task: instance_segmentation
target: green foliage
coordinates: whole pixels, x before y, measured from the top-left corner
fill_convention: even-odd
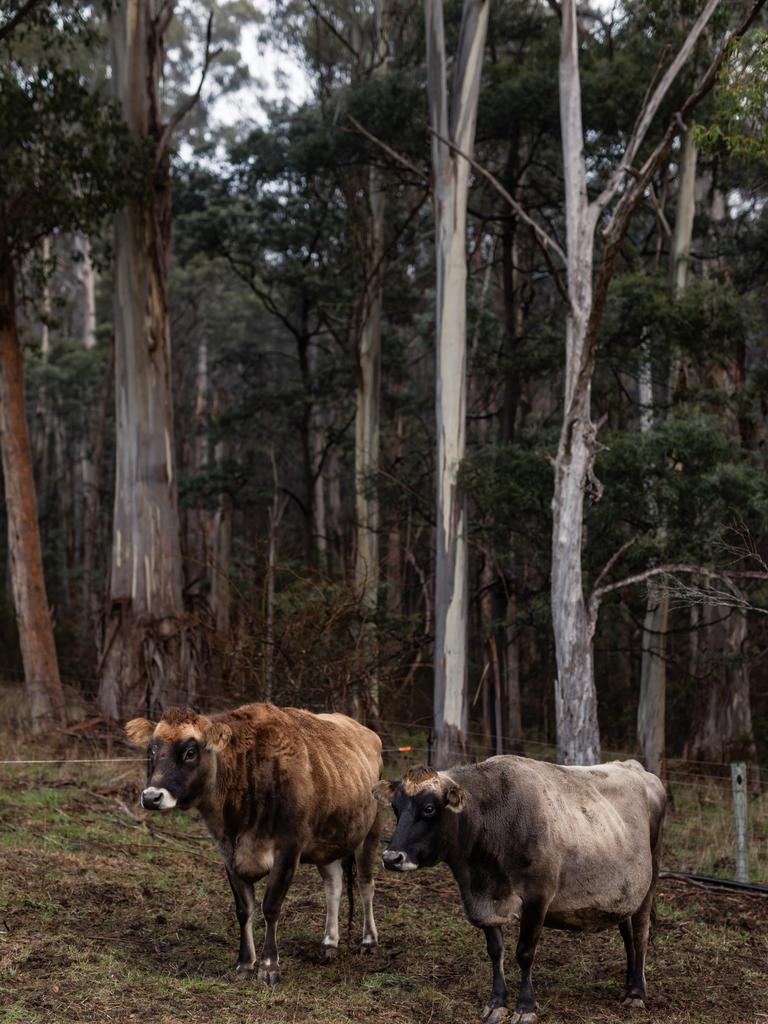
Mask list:
[[[746,161],[764,160],[768,158],[768,32],[759,30],[731,43],[724,63],[719,74],[711,123],[706,126],[698,123],[695,127],[696,141],[705,152],[713,153],[725,150],[733,156]]]
[[[3,249],[19,261],[42,237],[55,231],[93,230],[104,215],[122,203],[127,190],[135,187],[127,133],[114,105],[89,86],[87,73],[76,67],[81,48],[94,43],[94,34],[74,5],[58,4],[54,12],[45,5],[35,9],[37,16],[0,43],[0,136],[4,142],[0,156],[0,206],[2,210]]]

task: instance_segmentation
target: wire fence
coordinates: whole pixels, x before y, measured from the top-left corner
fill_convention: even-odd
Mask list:
[[[663,778],[671,799],[665,829],[664,868],[668,871],[709,875],[727,880],[734,878],[736,869],[736,839],[729,763],[708,761],[692,763],[681,758],[668,758]],[[45,777],[38,781],[44,785],[49,773],[58,773],[58,785],[70,773],[85,773],[86,778],[77,780],[88,789],[88,768],[126,766],[137,798],[144,772],[132,770],[146,763],[145,755],[111,756],[116,737],[113,730],[105,747],[103,737],[72,736],[72,744],[82,747],[83,742],[97,748],[93,756],[0,758],[0,787],[3,777],[18,780],[27,771],[40,769]],[[422,723],[387,722],[387,741],[383,749],[386,777],[395,778],[413,764],[432,761],[432,731]],[[758,882],[768,882],[768,794],[760,791],[759,777],[753,781],[749,806],[747,841],[749,879]],[[526,738],[520,745],[530,755],[542,760],[554,760],[555,744]],[[478,761],[486,755],[487,738],[482,732],[468,733],[468,741]],[[604,750],[606,756],[627,757],[627,752]]]

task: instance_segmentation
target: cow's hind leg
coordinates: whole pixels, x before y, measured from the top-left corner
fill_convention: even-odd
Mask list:
[[[624,942],[627,964],[625,980],[625,990],[628,991],[632,983],[634,975],[635,963],[634,942],[632,928],[631,918],[628,918],[620,923],[619,928],[622,938]]]
[[[343,872],[341,860],[337,860],[325,865],[317,865],[324,884],[326,903],[326,911],[325,932],[322,943],[324,954],[327,959],[332,959],[337,955],[339,940],[339,913],[343,884]]]
[[[631,973],[628,968],[627,986],[622,1005],[632,1008],[644,1008],[646,995],[645,966],[651,919],[660,864],[662,840],[663,813],[656,823],[656,831],[652,838],[652,877],[648,892],[641,906],[631,918],[631,933],[634,955]],[[621,927],[625,943],[625,947],[629,950],[627,937],[625,933],[626,922]]]
[[[504,948],[502,930],[497,926],[484,926],[483,930],[485,935],[488,953],[492,967],[492,989],[490,1001],[483,1011],[482,1020],[489,1024],[499,1024],[509,1018],[508,1001],[508,992],[504,975]]]
[[[366,953],[374,952],[378,944],[378,937],[373,908],[374,885],[374,867],[377,860],[378,846],[380,831],[380,814],[377,812],[376,818],[364,841],[355,853],[355,863],[357,874],[357,880],[363,908],[363,930],[361,946],[361,952]]]
[[[645,962],[655,888],[655,880],[641,906],[628,922],[623,922],[620,927],[627,951],[628,966],[625,995],[622,1004],[631,1008],[644,1009],[646,994],[645,971]],[[630,965],[629,941],[631,941],[634,955]]]
[[[257,977],[271,986],[279,982],[280,972],[276,935],[277,925],[283,902],[292,881],[298,862],[298,853],[284,851],[275,862],[268,876],[262,906],[265,923],[265,936],[261,954]]]
[[[237,920],[240,928],[240,946],[237,967],[238,974],[253,971],[256,958],[256,953],[253,937],[252,926],[255,904],[253,884],[227,868],[227,874],[234,896]]]

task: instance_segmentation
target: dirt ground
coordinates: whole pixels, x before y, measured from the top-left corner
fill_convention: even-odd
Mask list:
[[[149,816],[137,808],[138,780],[133,770],[115,779],[113,771],[69,768],[53,775],[30,769],[0,776],[0,1020],[3,1024],[139,1022],[158,1024],[241,1024],[245,1022],[365,1022],[369,1024],[451,1024],[477,1021],[491,984],[483,937],[464,920],[453,881],[445,868],[402,877],[378,873],[376,907],[381,944],[375,956],[356,953],[360,914],[336,961],[323,962],[318,954],[324,916],[321,880],[314,868],[303,867],[290,893],[279,933],[283,980],[275,990],[234,974],[238,936],[229,889],[216,850],[193,815]],[[768,1024],[768,897],[713,892],[668,879],[661,886],[648,969],[649,1009],[631,1012],[632,1020],[655,1024]],[[589,937],[545,930],[534,972],[541,1024],[615,1024],[631,1017],[619,1007],[624,952],[618,931]],[[507,978],[515,990],[514,933],[508,936]]]

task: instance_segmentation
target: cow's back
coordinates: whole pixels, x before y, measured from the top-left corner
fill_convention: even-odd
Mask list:
[[[469,812],[486,820],[484,842],[491,842],[496,862],[505,866],[521,894],[538,886],[549,904],[548,926],[597,930],[628,916],[638,908],[649,888],[652,876],[652,853],[664,813],[665,796],[662,784],[633,760],[590,767],[565,767],[504,754],[474,766],[452,770],[448,773],[468,791],[475,806]]]
[[[298,708],[279,708],[270,704],[247,705],[229,714],[225,719],[233,730],[233,740],[225,753],[230,760],[223,785],[222,800],[231,800],[234,794],[249,792],[250,799],[241,803],[236,811],[243,832],[253,829],[254,837],[239,839],[240,860],[251,858],[259,864],[268,862],[270,853],[263,854],[269,839],[297,841],[304,860],[323,863],[349,853],[364,839],[376,819],[378,808],[371,791],[381,772],[381,742],[374,732],[342,714],[315,714]]]

